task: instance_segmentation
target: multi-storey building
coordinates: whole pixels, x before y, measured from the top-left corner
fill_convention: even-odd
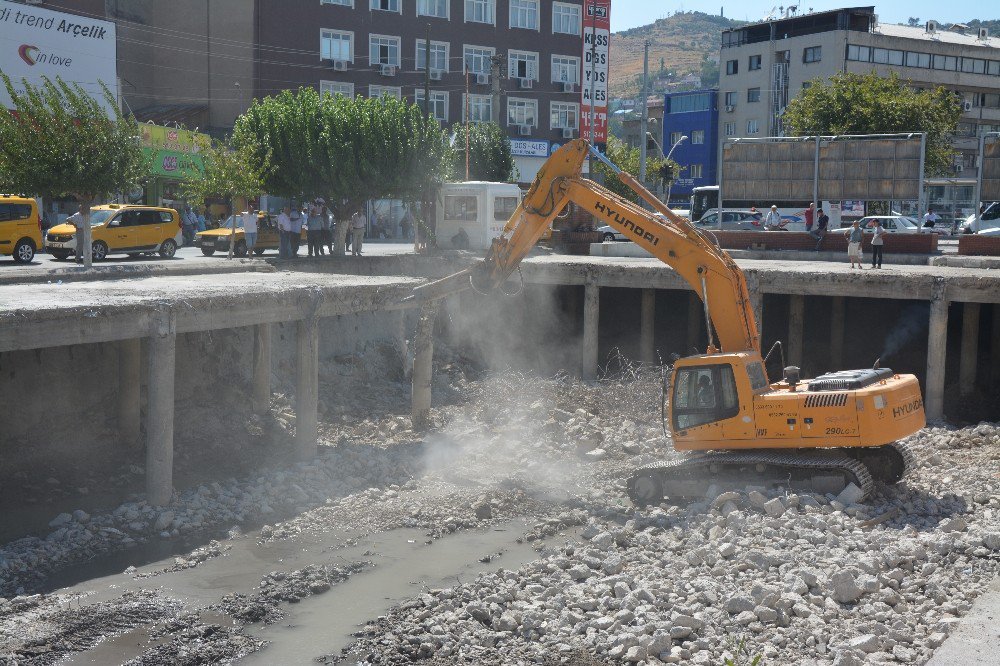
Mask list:
[[[716,171],[718,151],[718,89],[704,89],[666,94],[664,99],[662,147],[666,151],[674,150],[671,156],[680,168],[670,192],[670,203],[678,206],[689,201],[693,188],[718,183]]]
[[[974,176],[979,134],[1000,129],[1000,40],[984,30],[971,30],[961,25],[945,31],[932,20],[918,27],[879,23],[874,7],[856,7],[777,18],[721,32],[719,133],[722,138],[783,136],[782,114],[789,101],[814,80],[828,78],[839,72],[867,73],[873,70],[884,76],[894,72],[916,89],[944,87],[957,93],[964,112],[954,144],[961,154],[954,165],[955,176]]]

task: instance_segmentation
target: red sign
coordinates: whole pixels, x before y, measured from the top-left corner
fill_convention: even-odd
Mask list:
[[[597,145],[607,143],[608,107],[609,45],[610,39],[610,0],[584,0],[583,33],[583,73],[581,89],[581,137],[590,140]],[[593,115],[593,137],[591,137],[591,119]]]

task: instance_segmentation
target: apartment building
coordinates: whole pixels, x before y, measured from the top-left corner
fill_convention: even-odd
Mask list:
[[[873,70],[884,76],[894,72],[916,89],[942,86],[956,92],[964,108],[954,145],[961,152],[954,165],[955,177],[975,177],[977,138],[982,132],[1000,130],[1000,37],[958,25],[946,31],[932,21],[914,27],[880,23],[873,6],[787,16],[722,31],[720,55],[720,110],[718,124],[720,138],[783,136],[782,114],[789,101],[816,79],[826,79],[839,72],[867,73]]]
[[[672,158],[680,167],[672,188],[670,204],[679,206],[689,201],[694,187],[717,184],[718,129],[718,89],[703,89],[665,94],[664,103],[662,144],[665,151],[673,150]]]

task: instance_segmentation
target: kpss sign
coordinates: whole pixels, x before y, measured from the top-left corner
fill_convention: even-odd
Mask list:
[[[596,144],[607,144],[608,110],[608,84],[610,28],[610,0],[585,0],[583,24],[583,72],[581,96],[581,137],[591,141],[591,117],[594,125],[592,142]]]

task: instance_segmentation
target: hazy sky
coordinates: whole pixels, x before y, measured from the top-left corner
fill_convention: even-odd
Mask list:
[[[698,11],[717,15],[721,8],[729,18],[754,21],[761,19],[775,7],[789,4],[780,0],[742,0],[735,2],[692,0],[611,0],[612,31],[618,31],[651,23],[676,11]],[[904,24],[909,17],[918,17],[923,21],[931,19],[949,23],[964,22],[973,19],[1000,19],[1000,5],[989,1],[953,0],[947,2],[924,0],[893,0],[886,2],[845,1],[840,3],[802,1],[799,5],[800,12],[806,12],[810,6],[816,11],[856,6],[874,6],[881,21]]]

